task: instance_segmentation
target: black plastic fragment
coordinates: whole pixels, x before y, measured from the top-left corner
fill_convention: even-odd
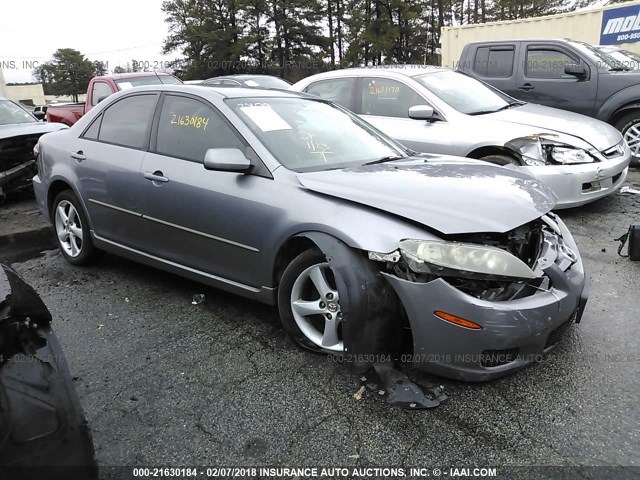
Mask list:
[[[379,397],[391,405],[411,410],[435,408],[449,398],[442,387],[422,388],[413,382],[402,372],[393,367],[391,363],[376,363],[370,371],[360,377],[362,384],[377,397]]]

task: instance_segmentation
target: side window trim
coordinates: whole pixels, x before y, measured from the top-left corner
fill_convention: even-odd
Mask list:
[[[112,145],[139,151],[148,151],[149,148],[151,129],[153,122],[153,116],[152,119],[147,126],[145,133],[145,140],[142,147],[140,148],[130,146],[106,141],[100,139],[100,135],[102,127],[102,119],[97,141],[104,144]],[[154,109],[157,109],[159,92],[145,92],[143,93],[135,93],[127,95],[115,101],[106,107],[99,115],[101,117],[111,108],[115,105],[129,98],[140,96],[156,96]]]

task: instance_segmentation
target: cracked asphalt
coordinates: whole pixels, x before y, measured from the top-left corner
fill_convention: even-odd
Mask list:
[[[275,309],[107,254],[97,265],[85,268],[71,267],[57,251],[13,266],[37,289],[54,316],[54,327],[62,344],[93,434],[99,465],[217,465],[360,466],[615,465],[636,466],[640,465],[640,370],[639,263],[618,257],[614,238],[623,234],[631,223],[640,223],[640,195],[617,194],[597,203],[560,213],[574,233],[592,281],[590,299],[582,323],[572,327],[556,351],[541,363],[503,379],[481,385],[454,382],[413,371],[408,375],[418,383],[444,385],[451,398],[436,410],[407,411],[391,407],[367,391],[360,401],[353,397],[360,383],[343,365],[329,362],[326,358],[298,350],[285,336]],[[204,292],[206,302],[192,306],[192,295]],[[631,171],[628,183],[640,184],[640,171]]]

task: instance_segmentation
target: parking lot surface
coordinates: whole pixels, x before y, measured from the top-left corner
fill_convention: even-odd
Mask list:
[[[618,193],[594,204],[560,213],[574,234],[592,281],[590,298],[582,323],[572,327],[557,349],[546,360],[510,377],[484,384],[458,383],[412,371],[408,374],[416,383],[443,385],[451,397],[438,408],[424,411],[408,411],[391,407],[367,391],[360,400],[353,398],[360,381],[342,365],[296,348],[285,336],[275,309],[107,254],[94,267],[72,268],[57,251],[13,266],[35,287],[53,314],[53,325],[63,346],[93,434],[99,465],[313,465],[360,466],[427,465],[640,465],[640,421],[640,363],[639,280],[640,264],[618,257],[615,239],[626,231],[630,223],[640,223],[640,195]],[[205,294],[204,303],[192,305],[193,294]],[[633,171],[627,183],[640,183],[640,172]]]

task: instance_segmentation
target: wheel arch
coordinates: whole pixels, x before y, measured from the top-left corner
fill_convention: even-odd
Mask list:
[[[506,147],[494,145],[490,145],[488,146],[484,146],[477,148],[469,153],[467,156],[468,158],[477,159],[481,159],[484,157],[491,155],[506,155],[515,159],[518,160],[518,158],[514,151]]]
[[[286,254],[292,255],[297,249],[317,248],[324,254],[336,277],[336,284],[341,300],[345,300],[343,311],[345,326],[343,330],[345,350],[355,354],[395,354],[400,350],[402,341],[402,325],[400,319],[400,302],[392,287],[381,274],[379,266],[365,256],[362,251],[327,233],[316,231],[298,233],[283,245],[283,259]]]

